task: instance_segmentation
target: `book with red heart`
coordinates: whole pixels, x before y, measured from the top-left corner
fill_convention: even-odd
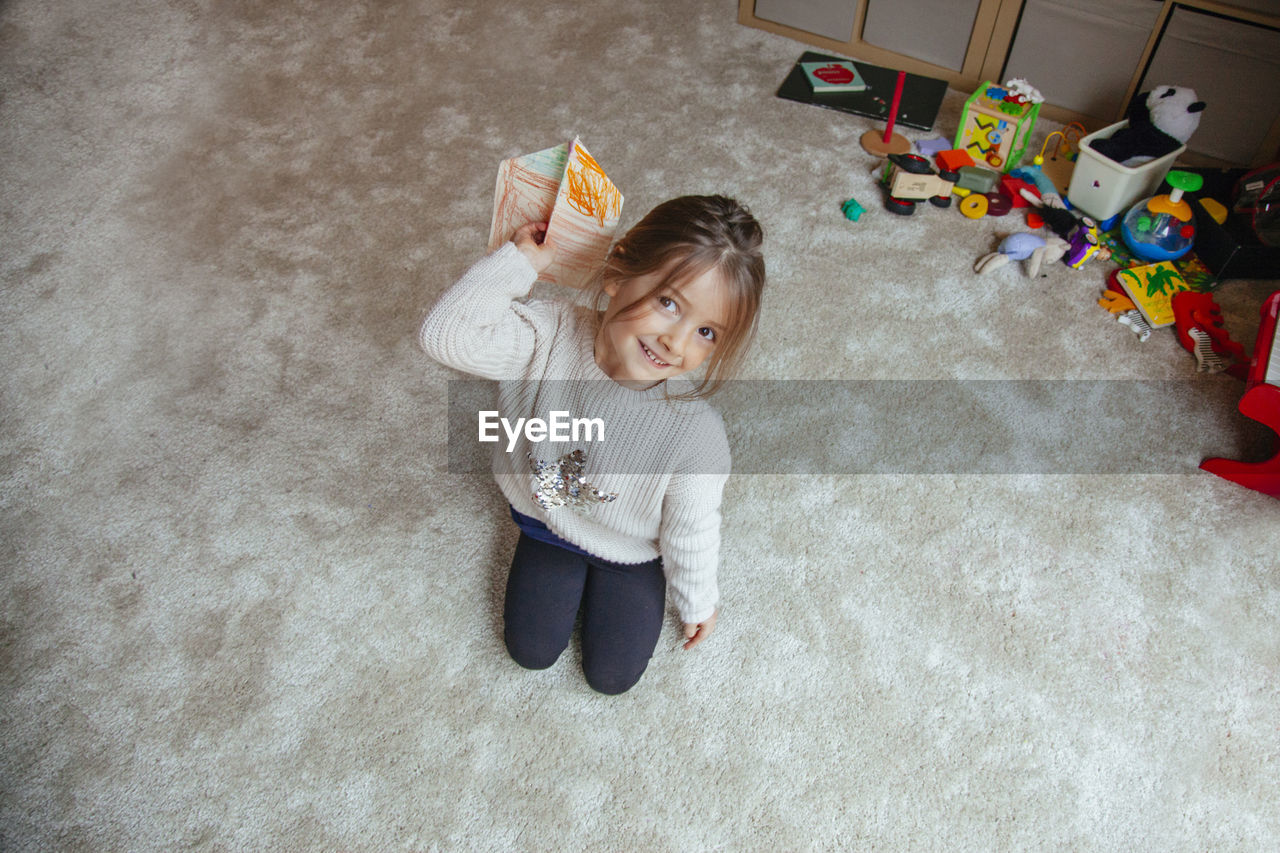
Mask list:
[[[815,93],[858,92],[867,90],[867,84],[853,63],[841,60],[834,60],[823,62],[802,62],[801,66],[812,88]]]

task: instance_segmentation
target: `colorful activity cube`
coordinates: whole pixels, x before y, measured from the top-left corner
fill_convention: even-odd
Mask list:
[[[1028,102],[1014,92],[987,81],[966,101],[955,140],[955,147],[965,151],[979,163],[1006,172],[1019,164],[1039,113],[1040,104]]]

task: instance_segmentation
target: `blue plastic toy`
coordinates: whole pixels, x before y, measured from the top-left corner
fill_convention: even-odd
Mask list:
[[[1156,262],[1173,260],[1181,257],[1191,250],[1196,232],[1191,206],[1182,197],[1184,192],[1199,190],[1203,185],[1203,176],[1181,171],[1170,171],[1165,179],[1172,189],[1168,195],[1158,195],[1135,204],[1125,216],[1121,224],[1121,232],[1125,243],[1136,256],[1148,262]]]

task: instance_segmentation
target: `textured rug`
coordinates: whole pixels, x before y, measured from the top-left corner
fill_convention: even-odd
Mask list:
[[[1280,848],[1279,503],[1196,470],[1202,455],[1259,455],[1267,437],[1236,413],[1237,380],[1200,374],[1168,331],[1143,343],[1096,305],[1106,264],[1026,278],[1016,265],[979,278],[971,266],[1019,224],[925,207],[909,218],[887,215],[858,138],[873,123],[774,97],[803,45],[737,25],[735,2],[411,2],[11,0],[0,5],[0,254],[3,378],[0,382],[0,571],[3,577],[0,847],[6,850],[1260,850]],[[719,629],[706,644],[684,653],[673,615],[643,681],[621,698],[595,695],[583,681],[574,647],[547,672],[523,672],[502,650],[500,596],[516,533],[488,476],[448,462],[449,370],[428,361],[413,340],[422,312],[484,250],[499,160],[567,141],[578,133],[627,197],[623,227],[671,195],[719,191],[746,201],[764,223],[770,279],[758,345],[724,411],[741,469],[725,494]],[[1016,395],[983,406],[966,388],[1029,388],[1040,428],[1075,448],[1068,457],[977,453],[1027,432]],[[951,422],[887,417],[855,392],[883,401],[888,380],[961,401]],[[1251,346],[1259,304],[1277,282],[1230,281],[1217,290],[1233,336]],[[1134,405],[1036,393],[1083,381],[1134,382]],[[953,133],[964,96],[949,92],[933,134],[903,131],[914,140]],[[850,196],[868,209],[856,224],[840,213]],[[1139,464],[1115,446],[1161,449]]]

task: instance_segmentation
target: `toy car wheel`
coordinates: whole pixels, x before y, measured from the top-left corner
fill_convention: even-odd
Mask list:
[[[929,203],[938,208],[949,208],[952,203],[952,198],[950,195],[944,196],[932,196],[928,199]]]
[[[888,211],[900,215],[910,215],[914,213],[915,207],[915,202],[893,197],[886,198],[885,206]]]
[[[933,170],[928,160],[918,155],[912,154],[891,154],[888,159],[902,170],[911,174],[932,174]]]
[[[943,170],[939,172],[939,177],[943,180],[948,181],[953,183],[958,181],[960,177],[959,172],[950,170]]]

